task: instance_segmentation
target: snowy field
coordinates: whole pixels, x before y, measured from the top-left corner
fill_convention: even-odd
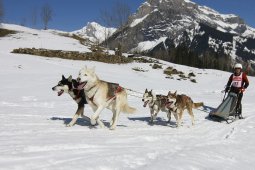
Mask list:
[[[225,169],[229,170],[238,169],[255,169],[255,115],[254,110],[255,87],[255,78],[249,77],[250,85],[243,97],[243,114],[245,119],[229,124],[212,122],[206,119],[208,113],[198,110],[194,110],[195,118],[195,125],[191,127],[191,120],[186,111],[183,120],[183,126],[176,128],[173,116],[171,124],[166,123],[167,118],[165,113],[159,113],[159,117],[153,126],[149,124],[149,108],[144,108],[141,98],[129,95],[128,100],[130,105],[137,108],[137,113],[129,115],[121,113],[116,130],[102,129],[98,126],[91,127],[90,123],[80,118],[75,126],[66,128],[65,124],[70,122],[77,108],[76,103],[66,93],[60,97],[51,89],[61,79],[61,75],[77,77],[79,69],[85,65],[89,67],[96,66],[96,72],[101,79],[112,82],[118,82],[122,86],[142,93],[146,88],[153,89],[157,93],[166,94],[169,90],[187,94],[196,102],[203,101],[206,106],[214,108],[219,105],[223,97],[222,91],[231,73],[213,70],[204,70],[162,62],[164,68],[172,66],[186,73],[195,72],[197,84],[186,80],[166,79],[162,69],[154,70],[147,64],[136,63],[121,65],[117,65],[86,61],[75,61],[9,53],[13,48],[23,47],[50,48],[68,50],[88,51],[88,48],[81,45],[74,40],[47,32],[22,28],[24,32],[0,39],[0,118],[1,122],[0,129],[0,170],[37,170],[65,170],[75,169],[102,170],[143,169],[156,170],[161,169],[204,170]],[[108,128],[112,115],[110,111],[104,110],[100,117]],[[88,104],[85,108],[85,114],[91,117],[92,111]],[[149,72],[137,72],[131,69],[135,67],[141,67]],[[9,28],[22,29],[18,26],[4,25]]]

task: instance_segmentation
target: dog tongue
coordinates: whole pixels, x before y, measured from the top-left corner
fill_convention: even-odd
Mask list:
[[[146,106],[148,102],[149,101],[146,101],[143,106],[146,107]]]
[[[167,103],[166,102],[166,107],[169,108],[171,108],[173,103],[172,101]]]
[[[62,95],[64,91],[62,90],[58,92],[58,96],[61,96]]]
[[[82,83],[80,84],[79,84],[77,88],[78,90],[82,90],[86,84],[87,83]]]

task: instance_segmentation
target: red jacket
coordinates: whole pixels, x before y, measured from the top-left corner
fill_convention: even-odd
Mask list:
[[[242,72],[238,75],[235,75],[235,73],[230,76],[228,81],[227,86],[226,88],[230,89],[231,92],[239,93],[240,89],[244,88],[245,89],[249,86],[249,82],[247,76],[244,72]],[[241,87],[235,87],[232,85],[233,77],[234,76],[240,76],[242,73],[242,78]]]

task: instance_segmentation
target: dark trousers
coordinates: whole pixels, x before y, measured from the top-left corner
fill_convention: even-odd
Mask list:
[[[238,98],[236,108],[236,113],[237,115],[241,115],[242,113],[242,107],[241,100],[242,102],[243,93],[241,92],[239,93],[238,94]]]

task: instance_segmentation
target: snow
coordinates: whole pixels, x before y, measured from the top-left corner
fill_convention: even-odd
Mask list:
[[[140,23],[146,18],[148,18],[146,17],[150,14],[148,14],[146,15],[141,18],[135,19],[130,25],[130,27],[134,27]]]
[[[83,37],[88,39],[92,42],[96,43],[100,43],[104,41],[105,39],[106,38],[111,36],[117,29],[115,28],[107,28],[95,22],[88,22],[86,26],[79,30],[74,31],[70,33],[72,33],[77,34]]]
[[[245,46],[244,51],[254,54],[255,54],[255,50],[250,50],[246,47]]]
[[[50,30],[37,30],[15,25],[9,24],[2,24],[2,27],[8,29],[18,31],[18,33],[11,36],[1,38],[0,44],[2,52],[5,51],[5,52],[9,52],[16,48],[43,48],[55,50],[77,51],[84,52],[91,52],[87,46],[81,45],[79,41],[74,39],[57,34],[58,32]],[[64,32],[60,32],[58,33],[62,33]]]
[[[222,32],[228,32],[226,30],[221,27],[217,26],[217,30],[221,31]]]
[[[75,169],[101,170],[116,169],[146,169],[150,170],[159,169],[224,169],[228,170],[237,169],[253,169],[255,165],[255,117],[254,113],[255,81],[254,77],[249,77],[250,86],[246,91],[243,98],[243,114],[245,119],[229,124],[212,122],[204,118],[209,114],[199,110],[194,110],[195,118],[195,125],[191,127],[191,121],[186,111],[183,116],[183,127],[175,128],[174,117],[172,124],[166,124],[166,113],[159,113],[157,122],[152,126],[148,124],[149,116],[149,108],[143,108],[141,98],[128,95],[129,104],[137,108],[137,113],[131,115],[121,114],[116,131],[91,126],[85,120],[79,119],[76,125],[72,127],[64,127],[70,121],[76,109],[76,103],[66,94],[60,97],[50,89],[60,80],[62,74],[77,76],[79,69],[85,65],[89,67],[96,66],[96,72],[100,78],[107,81],[117,82],[124,87],[140,92],[144,92],[145,88],[152,89],[157,93],[166,94],[169,90],[187,94],[196,102],[203,101],[206,106],[216,108],[220,103],[223,96],[221,92],[231,73],[213,70],[206,70],[183,66],[161,61],[164,68],[171,66],[186,73],[195,72],[197,83],[193,83],[187,80],[166,79],[161,70],[153,70],[149,64],[136,63],[116,65],[89,61],[76,61],[27,55],[13,54],[8,51],[20,45],[30,47],[32,43],[36,46],[40,46],[42,41],[47,41],[43,35],[51,36],[55,41],[49,40],[47,46],[43,43],[44,48],[54,46],[59,49],[70,48],[74,50],[81,50],[79,44],[66,37],[64,42],[61,36],[57,36],[49,32],[32,30],[24,32],[0,39],[0,74],[1,78],[0,99],[0,118],[1,122],[0,131],[0,170],[7,170],[17,169],[21,170],[34,169],[56,170]],[[104,110],[100,117],[108,127],[112,115],[109,110]],[[131,69],[135,67],[140,67],[150,71],[147,72],[137,72]],[[85,106],[85,114],[90,116],[92,112],[91,107]],[[38,39],[32,37],[33,31],[37,31]],[[13,25],[17,29],[21,28]]]
[[[139,52],[146,51],[151,49],[160,43],[165,41],[167,38],[168,37],[162,37],[158,39],[153,41],[148,41],[140,42],[137,47],[130,50],[131,52],[134,51]]]

